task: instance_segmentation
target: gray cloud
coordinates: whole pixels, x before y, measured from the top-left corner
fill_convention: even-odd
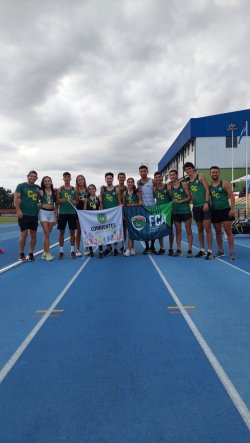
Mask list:
[[[2,0],[0,4],[0,94],[1,98],[0,115],[1,142],[0,146],[1,162],[1,185],[8,187],[26,175],[27,170],[35,168],[60,180],[62,170],[70,169],[75,173],[82,172],[98,183],[107,169],[118,171],[124,168],[130,175],[136,176],[139,163],[147,162],[153,172],[157,167],[157,163],[189,118],[241,109],[249,107],[249,77],[248,50],[249,30],[248,21],[250,6],[248,0],[186,0],[151,0],[147,2],[127,0],[120,2],[115,0],[67,1],[11,0],[7,2]]]

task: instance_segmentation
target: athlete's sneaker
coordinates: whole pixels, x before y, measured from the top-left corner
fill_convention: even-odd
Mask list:
[[[104,256],[107,256],[111,254],[112,253],[112,249],[111,248],[107,248],[104,252]]]
[[[71,257],[72,259],[76,259],[76,253],[73,251],[71,251]]]
[[[114,252],[114,256],[118,256],[118,251],[115,247]]]
[[[46,259],[46,252],[43,252],[41,257],[43,261],[44,260]]]
[[[230,254],[230,258],[231,260],[235,260],[236,258],[235,252],[231,252]]]
[[[212,252],[208,251],[205,257],[205,260],[210,260],[214,258]]]
[[[82,253],[78,250],[76,252],[76,257],[82,257]]]
[[[221,257],[225,256],[225,255],[224,251],[222,251],[218,250],[214,255],[214,257]]]
[[[123,255],[126,257],[130,256],[131,255],[132,255],[130,250],[128,248],[125,253]]]
[[[173,249],[169,249],[168,254],[168,256],[173,256],[174,254],[174,253]]]
[[[158,252],[157,251],[157,255],[164,255],[165,253],[165,249],[164,248],[160,248]]]
[[[132,247],[130,251],[132,256],[135,256],[135,249],[133,248]]]
[[[64,252],[60,252],[58,257],[60,261],[61,260],[64,258]]]
[[[89,256],[92,257],[94,257],[94,254],[93,250],[90,250],[89,252]]]
[[[45,256],[46,261],[52,261],[56,258],[49,253],[46,253],[46,258]]]
[[[123,246],[122,248],[121,246],[120,251],[123,255],[125,251]]]
[[[84,255],[86,256],[89,255],[90,251],[89,252],[89,248],[86,247],[84,251]]]
[[[26,257],[24,253],[22,253],[24,252],[20,253],[19,257],[19,261],[26,261]]]
[[[187,258],[193,258],[193,254],[191,249],[187,251]]]
[[[193,257],[198,258],[205,257],[207,255],[205,251],[199,250],[198,253]]]
[[[102,259],[103,257],[103,252],[99,252],[99,259]]]
[[[178,249],[177,249],[175,253],[173,255],[174,257],[181,256],[182,255],[182,251]]]
[[[151,249],[149,248],[145,248],[143,252],[144,255],[150,254],[151,253]]]
[[[150,250],[152,254],[157,255],[158,255],[158,254],[155,248],[153,247],[151,247]]]
[[[30,252],[27,256],[27,260],[30,262],[34,261],[35,259],[33,253]]]

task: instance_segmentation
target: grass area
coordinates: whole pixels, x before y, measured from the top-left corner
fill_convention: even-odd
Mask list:
[[[0,216],[0,224],[5,224],[17,222],[17,216]]]

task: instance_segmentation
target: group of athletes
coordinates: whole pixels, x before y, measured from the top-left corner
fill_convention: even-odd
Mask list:
[[[120,172],[117,177],[118,183],[114,185],[114,174],[110,172],[105,173],[105,185],[101,186],[99,194],[94,184],[87,185],[84,175],[77,175],[74,187],[71,183],[71,175],[68,171],[63,173],[63,184],[57,190],[53,186],[52,179],[48,176],[44,176],[39,187],[36,183],[38,178],[37,171],[30,171],[27,176],[27,181],[18,185],[14,194],[14,203],[16,208],[20,230],[19,246],[20,250],[19,261],[33,261],[36,242],[36,233],[39,220],[44,233],[42,258],[47,261],[52,261],[55,257],[50,254],[50,234],[55,223],[59,232],[59,259],[64,259],[64,246],[65,230],[68,223],[70,238],[70,255],[72,259],[85,255],[94,256],[93,248],[85,248],[81,253],[81,230],[75,207],[80,210],[98,210],[106,209],[120,205],[129,206],[153,206],[172,202],[172,221],[174,228],[169,236],[169,242],[168,255],[176,257],[182,255],[181,243],[182,239],[182,223],[184,223],[187,235],[188,246],[187,257],[205,258],[207,260],[225,255],[223,247],[222,232],[222,227],[226,234],[229,248],[230,258],[235,260],[234,241],[231,228],[231,222],[235,216],[235,199],[230,184],[220,178],[220,170],[217,165],[210,168],[211,183],[209,184],[205,176],[197,172],[195,166],[190,162],[186,162],[183,167],[187,180],[178,179],[178,171],[174,169],[169,171],[169,180],[167,184],[163,182],[163,178],[161,172],[155,172],[153,179],[148,176],[148,168],[144,164],[139,167],[140,178],[137,182],[131,177],[126,180],[126,173]],[[125,244],[127,235],[126,224],[124,219],[124,241],[118,251],[117,243],[107,245],[105,251],[99,245],[99,257],[107,256],[112,253],[116,256],[120,253],[126,256],[135,255],[134,240],[128,238],[126,251]],[[164,238],[160,238],[158,252],[155,247],[155,241],[145,242],[144,254],[152,253],[158,255],[165,254]],[[197,254],[193,255],[192,246],[193,242],[192,223],[193,216],[198,228],[198,236],[200,248]],[[218,251],[213,255],[212,248],[213,237],[211,227],[212,223],[215,229]],[[25,251],[26,241],[29,234],[29,252],[26,257]],[[174,252],[174,234],[176,238],[176,249]],[[205,236],[207,241],[207,250],[205,250]]]

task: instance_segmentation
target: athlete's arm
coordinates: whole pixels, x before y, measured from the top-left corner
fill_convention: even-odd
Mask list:
[[[208,183],[204,175],[202,174],[198,176],[200,177],[199,178],[204,187],[206,192],[205,203],[203,206],[203,210],[206,211],[208,211],[209,207],[210,196],[210,192]]]
[[[57,204],[60,205],[62,203],[67,201],[67,199],[65,198],[60,198],[61,188],[60,186],[57,191]]]
[[[17,192],[15,192],[14,195],[14,206],[15,206],[18,218],[23,218],[23,213],[20,208],[20,199],[21,193]]]
[[[86,210],[87,210],[87,198],[86,200],[85,198],[84,203],[83,209]]]
[[[122,205],[123,204],[121,200],[121,196],[118,188],[116,187],[115,186],[118,201],[119,205]]]
[[[103,204],[102,199],[100,194],[98,197],[100,204],[100,210],[103,210]]]
[[[229,215],[233,217],[235,216],[235,198],[231,187],[229,183],[225,181],[222,181],[222,185],[225,190],[226,190],[228,197],[229,200],[230,198],[230,203],[231,209],[230,207]]]
[[[138,188],[137,193],[137,194],[139,201],[138,205],[141,206],[143,205],[142,196],[141,192]]]

